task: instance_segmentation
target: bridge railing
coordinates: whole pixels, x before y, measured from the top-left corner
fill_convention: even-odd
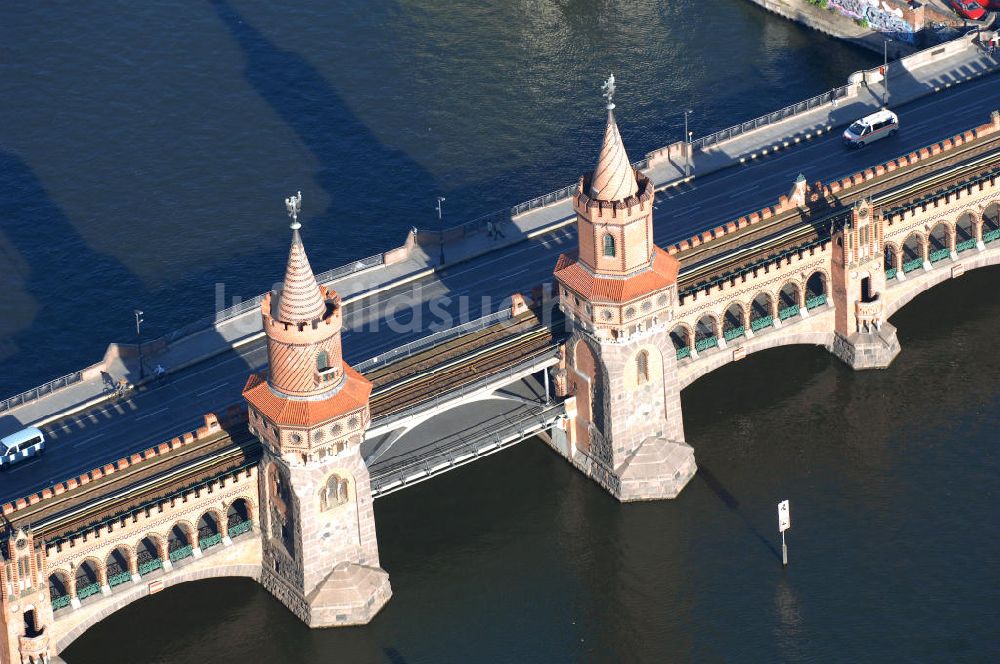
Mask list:
[[[831,102],[835,99],[841,99],[847,96],[850,85],[845,85],[828,91],[816,96],[796,103],[781,109],[696,139],[692,143],[692,148],[704,150],[723,141],[728,140],[759,128],[767,126],[816,108]]]
[[[552,348],[504,370],[486,375],[479,379],[455,389],[440,394],[430,399],[419,402],[411,408],[407,408],[390,413],[372,420],[371,428],[386,426],[411,416],[416,412],[422,412],[436,408],[443,404],[476,392],[498,380],[511,379],[515,375],[533,367],[539,363],[558,356],[559,352],[558,348]]]
[[[328,284],[336,279],[381,265],[384,261],[384,254],[376,254],[330,270],[315,275],[317,281],[321,284]],[[266,292],[246,301],[241,302],[215,313],[213,323],[218,324],[240,315],[245,312],[259,307],[266,294]]]
[[[354,366],[356,370],[362,373],[409,356],[453,338],[484,329],[493,325],[509,320],[511,316],[511,309],[505,309],[463,324],[438,331],[398,347],[394,348],[362,362]]]
[[[20,405],[36,400],[57,390],[80,381],[83,373],[82,371],[77,371],[48,382],[42,385],[23,392],[15,396],[0,401],[0,412],[4,412]]]
[[[499,415],[483,423],[475,433],[462,432],[454,433],[442,440],[434,441],[421,448],[418,456],[405,458],[390,464],[375,467],[371,479],[377,493],[383,488],[397,481],[402,484],[415,472],[422,470],[429,474],[433,470],[432,463],[446,457],[452,457],[458,452],[469,450],[469,459],[478,455],[483,448],[472,449],[477,443],[494,441],[494,445],[487,445],[489,453],[501,446],[503,441],[520,436],[526,437],[558,419],[564,412],[562,401],[529,406],[523,416],[515,419],[507,415]],[[453,458],[443,463],[448,466],[454,463]]]

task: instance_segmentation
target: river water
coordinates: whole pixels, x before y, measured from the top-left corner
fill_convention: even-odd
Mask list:
[[[213,312],[218,283],[229,297],[256,295],[280,276],[287,244],[282,197],[302,189],[307,243],[314,266],[323,270],[398,244],[409,227],[433,224],[435,196],[445,195],[445,219],[456,223],[566,185],[593,163],[603,121],[597,86],[610,70],[617,74],[619,124],[633,159],[682,135],[683,108],[694,109],[691,128],[701,135],[843,84],[850,72],[873,64],[872,55],[779,20],[740,0],[380,1],[300,2],[41,3],[0,8],[4,103],[0,107],[0,285],[5,295],[0,327],[0,394],[6,395],[97,360],[109,340],[131,341],[132,308],[144,308],[149,337]],[[701,471],[676,501],[621,506],[536,440],[375,503],[382,561],[396,594],[371,626],[311,632],[252,581],[222,580],[186,584],[128,607],[92,628],[64,653],[71,664],[115,662],[342,662],[985,661],[1000,649],[994,497],[998,470],[995,436],[1000,360],[985,349],[1000,320],[996,272],[986,270],[933,290],[894,317],[904,351],[887,372],[853,374],[821,349],[791,348],[765,352],[703,378],[683,393],[687,437],[695,448]],[[791,499],[790,567],[781,569],[774,505]]]

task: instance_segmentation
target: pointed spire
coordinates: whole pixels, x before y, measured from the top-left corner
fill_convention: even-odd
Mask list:
[[[637,193],[638,187],[636,178],[623,144],[613,113],[615,106],[613,99],[615,83],[613,73],[602,87],[607,103],[608,118],[603,141],[597,164],[592,177],[590,196],[595,199],[606,201],[619,201]]]
[[[298,195],[286,199],[286,206],[291,217],[292,240],[282,289],[279,298],[277,317],[281,321],[291,323],[308,322],[322,317],[326,311],[326,304],[305,252],[299,232],[301,225],[298,220],[298,215],[301,208],[301,191]]]

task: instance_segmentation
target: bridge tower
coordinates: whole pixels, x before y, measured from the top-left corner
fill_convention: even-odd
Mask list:
[[[677,296],[678,261],[654,244],[653,225],[654,186],[650,180],[631,166],[614,117],[614,76],[605,83],[607,122],[595,171],[580,178],[572,201],[577,217],[578,251],[559,257],[554,273],[559,289],[559,303],[572,329],[566,349],[565,365],[555,381],[576,398],[576,411],[569,424],[565,442],[554,446],[621,501],[650,500],[675,497],[696,472],[693,450],[684,440],[675,351],[668,332]]]
[[[834,354],[855,369],[887,368],[900,350],[895,328],[884,320],[884,294],[886,286],[884,267],[884,222],[880,213],[873,208],[869,200],[863,199],[855,204],[846,223],[833,233],[833,251],[831,271],[831,288],[835,310],[835,325]]]
[[[50,644],[46,627],[52,624],[53,617],[49,594],[47,564],[43,545],[36,545],[30,529],[21,529],[4,543],[5,550],[0,555],[0,622],[2,629],[0,640],[0,664],[46,664],[55,656],[54,643]]]
[[[250,429],[260,440],[264,449],[261,464],[261,524],[263,543],[262,584],[312,628],[368,623],[392,595],[387,572],[380,568],[369,475],[359,448],[369,421],[370,382],[343,361],[341,349],[342,305],[337,292],[318,285],[303,247],[297,217],[300,198],[287,201],[293,218],[291,245],[283,285],[263,298],[261,309],[268,348],[269,372],[250,376],[243,393],[247,400]]]

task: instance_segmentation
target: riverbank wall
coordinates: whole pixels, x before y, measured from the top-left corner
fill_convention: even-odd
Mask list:
[[[923,46],[921,36],[926,18],[925,8],[921,5],[913,7],[905,2],[900,9],[902,17],[879,10],[879,14],[870,17],[884,29],[880,30],[859,24],[860,18],[852,18],[840,11],[852,11],[851,0],[841,0],[824,8],[803,0],[748,0],[752,3],[770,12],[833,37],[859,45],[881,54],[887,48],[889,58],[896,59],[917,51]]]

